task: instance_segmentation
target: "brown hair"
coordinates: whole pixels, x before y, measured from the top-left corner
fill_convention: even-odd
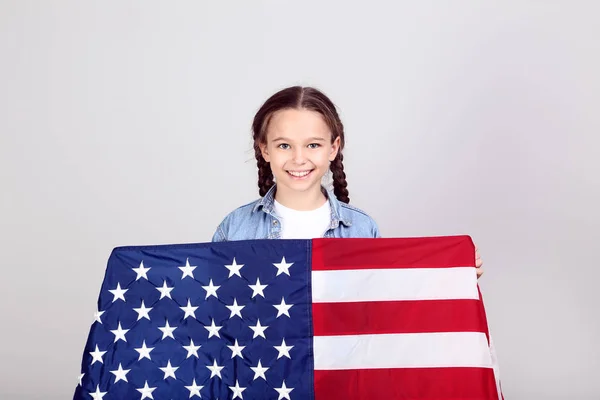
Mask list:
[[[284,89],[274,94],[268,98],[255,115],[252,126],[255,156],[257,161],[258,173],[258,182],[260,197],[264,196],[274,184],[273,175],[269,163],[263,158],[260,147],[261,144],[266,144],[266,134],[269,121],[275,112],[285,109],[304,109],[317,112],[322,115],[331,132],[332,143],[338,136],[340,140],[340,147],[335,159],[331,162],[330,167],[333,177],[334,193],[338,200],[345,203],[349,203],[349,193],[347,187],[346,176],[344,172],[342,148],[344,148],[344,129],[334,104],[327,96],[317,89],[310,87],[293,86]]]

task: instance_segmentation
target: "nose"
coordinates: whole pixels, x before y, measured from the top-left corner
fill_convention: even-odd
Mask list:
[[[293,154],[293,159],[296,164],[304,164],[306,161],[306,157],[303,148],[296,148]]]

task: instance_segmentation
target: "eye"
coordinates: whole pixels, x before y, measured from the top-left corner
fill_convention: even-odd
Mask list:
[[[321,145],[318,143],[312,143],[308,145],[310,147],[308,148],[314,149],[319,148]]]
[[[279,145],[278,144],[278,148],[284,149],[288,149],[289,147],[289,145],[284,143],[283,143]]]

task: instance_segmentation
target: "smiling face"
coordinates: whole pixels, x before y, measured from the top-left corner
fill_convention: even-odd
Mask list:
[[[266,142],[260,145],[262,156],[269,163],[278,186],[282,190],[288,193],[316,195],[320,190],[322,177],[326,174],[329,169],[330,162],[334,160],[339,150],[340,138],[338,137],[332,142],[332,133],[321,115],[317,112],[304,109],[285,109],[275,113],[270,120],[266,134]]]

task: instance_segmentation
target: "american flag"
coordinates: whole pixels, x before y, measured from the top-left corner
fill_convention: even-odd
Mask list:
[[[110,255],[94,318],[83,353],[81,371],[73,399],[318,399],[439,399],[502,399],[496,360],[476,276],[473,243],[468,235],[426,238],[263,240],[211,243],[117,247]]]

